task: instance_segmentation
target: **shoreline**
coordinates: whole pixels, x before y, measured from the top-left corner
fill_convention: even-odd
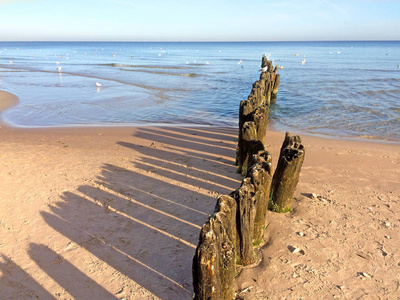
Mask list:
[[[0,125],[5,128],[20,130],[44,130],[53,129],[51,130],[68,128],[78,130],[84,130],[87,128],[125,128],[148,127],[170,127],[195,128],[199,127],[210,128],[236,128],[235,126],[229,127],[231,126],[210,125],[204,124],[189,124],[159,123],[130,123],[126,124],[122,123],[114,124],[84,124],[60,126],[13,126],[4,121],[1,117],[1,113],[19,104],[19,97],[12,93],[0,89]],[[300,131],[296,131],[296,128],[290,128],[291,130],[285,130],[303,136],[308,136],[340,141],[359,142],[378,144],[400,145],[400,141],[395,140],[381,139],[377,137],[353,137],[329,135],[317,133],[313,133]],[[274,128],[270,129],[268,127],[268,131],[277,132],[286,132]]]

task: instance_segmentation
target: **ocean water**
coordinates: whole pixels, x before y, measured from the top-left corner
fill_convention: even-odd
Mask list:
[[[271,109],[269,127],[276,130],[329,136],[400,141],[400,41],[386,42],[265,42],[189,43],[43,42],[0,42],[0,88],[19,96],[20,104],[0,114],[3,120],[11,126],[27,127],[106,125],[146,125],[161,124],[237,126],[239,103],[249,95],[253,82],[258,80],[262,54],[269,54],[275,65],[283,66],[277,102]]]

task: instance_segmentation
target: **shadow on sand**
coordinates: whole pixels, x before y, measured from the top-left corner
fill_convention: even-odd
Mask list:
[[[191,264],[201,227],[213,211],[218,194],[228,194],[239,185],[241,178],[235,171],[234,160],[236,130],[220,128],[139,128],[134,130],[136,143],[121,141],[117,145],[127,147],[136,158],[123,164],[104,164],[100,176],[89,181],[72,192],[65,192],[57,203],[51,207],[51,212],[42,212],[42,216],[49,225],[77,245],[77,249],[84,249],[101,261],[128,278],[125,288],[129,290],[129,285],[138,285],[161,299],[191,299],[193,294],[192,283]],[[88,279],[86,275],[64,260],[58,265],[49,264],[50,258],[58,254],[43,245],[31,244],[30,256],[36,261],[40,260],[39,266],[75,298],[87,298],[83,286],[69,284],[68,278],[74,278],[88,283],[97,299],[118,298],[117,291],[111,293],[100,285]],[[58,268],[61,264],[65,270],[67,278],[61,277]],[[73,285],[76,290],[71,290]]]

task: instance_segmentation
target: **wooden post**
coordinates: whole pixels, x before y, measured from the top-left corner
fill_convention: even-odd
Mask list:
[[[299,178],[300,171],[304,160],[305,152],[304,146],[301,143],[301,138],[298,136],[290,136],[290,132],[286,132],[285,139],[282,146],[276,170],[273,177],[271,189],[271,200],[269,205],[269,209],[278,212],[286,212],[291,210],[291,206],[292,200]]]
[[[234,280],[236,268],[236,261],[237,229],[236,221],[237,209],[236,200],[229,196],[222,196],[217,200],[216,211],[218,211],[216,218],[220,227],[216,227],[214,231],[223,233],[219,243],[220,259],[219,267],[221,280],[221,299],[226,300],[230,300],[234,298]]]
[[[238,144],[238,171],[244,175],[247,173],[248,162],[252,155],[259,151],[265,149],[263,143],[257,139],[257,127],[255,121],[248,121],[243,124],[241,137]]]
[[[272,157],[269,152],[265,151],[259,151],[257,154],[253,155],[251,162],[251,166],[248,171],[247,175],[250,179],[255,188],[255,196],[256,213],[254,221],[253,242],[253,247],[262,243],[263,237],[266,213],[268,209],[269,198],[272,179]]]
[[[243,127],[244,123],[248,121],[250,116],[254,110],[253,106],[250,100],[244,100],[240,102],[239,115],[239,129],[238,144],[236,150],[236,159],[235,164],[239,166],[241,165],[241,161],[240,156],[241,158],[244,154],[243,153],[244,149],[243,132]]]
[[[271,102],[274,103],[276,102],[277,95],[279,87],[280,81],[280,74],[277,74],[275,80],[271,96]]]
[[[220,295],[218,288],[221,285],[220,282],[219,272],[217,271],[216,264],[218,261],[217,239],[212,227],[212,221],[208,220],[201,230],[200,234],[199,241],[193,261],[192,274],[193,272],[193,283],[195,295],[194,299],[198,300],[209,299],[217,299]]]
[[[260,106],[254,110],[252,117],[256,126],[256,138],[264,144],[265,142],[265,136],[266,134],[269,115],[269,108],[266,106]]]
[[[204,225],[200,233],[199,241],[193,261],[192,274],[193,272],[194,299],[199,300],[220,300],[230,300],[234,298],[235,253],[236,237],[236,200],[228,196],[223,196],[218,199],[215,212]]]
[[[240,246],[238,250],[238,259],[240,264],[247,265],[252,264],[255,260],[253,248],[253,239],[254,223],[256,212],[255,198],[254,197],[255,191],[255,187],[251,182],[251,178],[245,178],[242,182],[241,187],[234,192],[234,197],[237,203],[237,220],[238,238],[240,242]]]

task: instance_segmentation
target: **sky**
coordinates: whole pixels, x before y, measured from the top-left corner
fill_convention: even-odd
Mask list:
[[[241,0],[203,0],[199,1],[177,0],[142,0],[138,1],[116,0],[0,0],[0,41],[308,41],[331,40],[400,40],[400,0],[339,0],[335,1],[321,0]]]

